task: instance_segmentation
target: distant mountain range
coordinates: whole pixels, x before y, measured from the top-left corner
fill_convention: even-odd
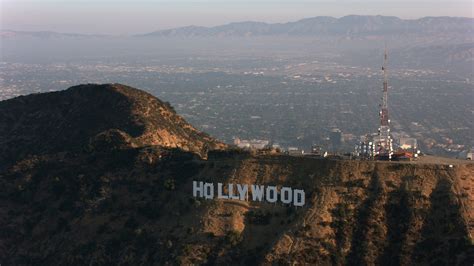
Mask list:
[[[285,35],[294,36],[358,36],[416,34],[427,35],[450,34],[474,34],[474,18],[456,17],[426,17],[412,20],[402,19],[391,16],[373,16],[349,15],[339,18],[321,16],[303,19],[295,22],[277,23],[251,22],[253,21],[231,23],[213,27],[189,26],[164,30],[160,30],[144,34],[132,35],[136,37],[218,37],[273,36]],[[0,30],[0,38],[24,37],[47,38],[75,38],[98,37],[109,37],[112,35],[97,35],[66,33],[61,33],[49,31],[28,31]]]
[[[41,38],[45,39],[56,38],[78,38],[101,37],[105,37],[109,35],[93,34],[88,34],[66,33],[62,33],[51,31],[26,31],[6,30],[0,30],[0,38],[7,38],[24,37]]]
[[[239,22],[213,27],[190,26],[153,32],[141,35],[139,36],[152,37],[172,36],[187,37],[228,36],[263,36],[286,35],[302,36],[339,35],[379,35],[420,34],[459,33],[465,34],[474,33],[474,18],[450,17],[428,17],[412,20],[406,20],[391,16],[370,16],[350,15],[339,18],[329,17],[323,16],[303,19],[295,22],[269,24],[261,22]]]

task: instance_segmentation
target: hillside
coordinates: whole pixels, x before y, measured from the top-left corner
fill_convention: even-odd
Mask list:
[[[474,222],[471,186],[474,176],[474,164],[453,159],[450,164],[422,162],[415,163],[331,160],[278,155],[256,155],[237,150],[225,149],[223,145],[202,133],[195,131],[166,104],[141,91],[121,85],[82,85],[60,92],[20,97],[0,103],[8,123],[17,122],[8,135],[5,127],[0,131],[9,141],[9,154],[15,157],[4,170],[0,170],[0,227],[6,229],[0,231],[0,260],[4,265],[149,264],[264,264],[373,265],[470,265],[474,259],[472,240]],[[192,188],[193,180],[212,182],[273,185],[305,189],[306,205],[299,207],[261,202],[194,198]],[[68,139],[57,134],[49,137],[46,133],[58,130],[75,138]],[[211,150],[203,157],[203,142],[220,149]],[[73,133],[72,126],[82,134]]]
[[[55,153],[63,151],[91,151],[105,149],[129,147],[142,147],[152,145],[157,145],[170,148],[180,148],[186,151],[190,151],[204,156],[207,150],[225,147],[225,145],[197,130],[176,113],[170,105],[145,92],[119,84],[110,84],[98,85],[91,84],[75,86],[63,91],[23,96],[0,102],[0,164],[14,161],[32,155]]]

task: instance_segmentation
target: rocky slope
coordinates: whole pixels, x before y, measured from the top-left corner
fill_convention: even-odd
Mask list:
[[[46,154],[53,152],[103,149],[105,145],[121,147],[142,147],[150,145],[157,145],[165,147],[174,147],[204,155],[208,150],[222,148],[226,146],[203,133],[198,131],[177,114],[170,105],[145,92],[126,86],[118,84],[109,84],[99,85],[90,84],[76,86],[63,91],[23,96],[0,102],[0,164],[15,161],[30,155]]]
[[[134,133],[135,122],[112,122],[109,118],[100,121],[122,126],[120,132],[111,134],[120,145],[99,145],[103,128],[92,130],[91,124],[86,124],[93,141],[86,139],[67,150],[48,138],[51,144],[35,150],[28,156],[17,159],[0,172],[0,260],[4,265],[146,264],[290,264],[343,265],[471,265],[474,260],[472,233],[473,213],[471,186],[474,178],[474,164],[458,161],[450,162],[451,166],[440,163],[408,163],[334,160],[273,155],[257,155],[230,149],[209,151],[207,160],[195,153],[160,145],[150,145],[153,137],[145,138],[142,129]],[[192,197],[192,180],[212,182],[277,185],[305,189],[306,206],[298,208],[286,205],[230,200],[208,200]],[[48,126],[30,121],[30,127],[47,130]],[[76,150],[83,143],[94,143],[93,148]],[[140,109],[145,113],[130,117],[144,117],[147,110],[158,110],[144,106]],[[56,121],[49,130],[59,127],[68,128]],[[105,112],[112,106],[96,104]],[[124,87],[105,86],[114,91]],[[87,111],[99,107],[82,108]],[[147,95],[138,91],[130,90],[141,95]],[[31,133],[29,141],[37,135]],[[189,143],[187,147],[200,147]],[[95,98],[102,99],[99,92]],[[53,103],[44,108],[53,108]],[[121,132],[127,132],[126,139]]]

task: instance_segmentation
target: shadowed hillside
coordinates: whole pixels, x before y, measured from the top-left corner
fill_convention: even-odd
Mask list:
[[[55,102],[50,96],[84,93],[81,86],[57,93],[22,97],[0,103],[0,107],[12,110],[36,97],[44,97],[42,106],[36,105],[36,113],[57,114],[50,110],[72,98],[82,103],[75,106],[81,110],[75,117],[79,120],[86,112],[91,123],[83,123],[88,139],[46,138],[44,146],[34,137],[57,128],[68,129],[59,115],[48,124],[39,116],[31,120],[25,111],[18,122],[24,128],[41,128],[38,134],[12,130],[17,149],[11,146],[7,149],[18,157],[0,172],[0,231],[0,261],[6,265],[79,264],[252,264],[276,264],[361,265],[470,265],[474,259],[473,248],[468,225],[470,220],[472,195],[468,193],[469,183],[474,176],[474,164],[459,163],[452,166],[430,163],[402,163],[334,160],[274,155],[253,155],[244,151],[226,149],[209,151],[206,160],[194,153],[154,140],[163,139],[156,129],[169,122],[170,139],[182,140],[187,124],[169,111],[170,119],[161,118],[153,104],[172,110],[150,95],[119,85],[107,85],[90,97],[66,96]],[[278,204],[228,200],[207,200],[192,197],[192,180],[214,182],[277,185],[305,189],[307,205],[299,208]],[[122,108],[107,105],[109,89],[117,97],[136,94],[148,98],[126,119],[116,121],[114,115]],[[187,146],[199,151],[203,138],[195,137],[195,142],[188,138]],[[140,119],[148,116],[158,120],[154,126],[151,121],[141,124]],[[223,147],[210,138],[193,130],[216,147]],[[34,149],[30,150],[20,140],[27,140]],[[123,108],[137,105],[126,100]],[[96,114],[88,110],[99,110],[105,114]]]
[[[157,145],[165,147],[176,147],[203,155],[210,149],[221,148],[225,145],[198,131],[177,114],[170,105],[145,92],[119,84],[110,84],[98,85],[91,84],[72,87],[64,91],[24,96],[0,102],[0,166],[2,161],[13,161],[31,155],[44,154],[52,152],[93,150],[104,148],[104,145],[122,147],[141,147],[149,145]]]

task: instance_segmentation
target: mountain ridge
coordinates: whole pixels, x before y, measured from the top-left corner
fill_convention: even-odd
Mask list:
[[[229,23],[212,27],[192,26],[162,30],[144,34],[137,36],[146,37],[153,37],[175,36],[186,37],[227,36],[270,36],[275,35],[316,36],[320,34],[327,35],[387,34],[425,33],[446,32],[456,31],[469,33],[473,32],[474,18],[460,17],[425,17],[417,19],[402,19],[392,16],[373,16],[350,15],[339,18],[325,16],[306,18],[294,22],[278,23],[270,23],[251,21]]]
[[[385,30],[390,30],[396,33],[406,30],[421,33],[425,32],[433,33],[441,23],[450,24],[439,28],[442,32],[448,32],[449,30],[464,31],[470,33],[474,32],[474,18],[464,17],[436,16],[429,16],[416,19],[404,19],[394,16],[370,15],[348,15],[339,18],[328,16],[320,16],[305,18],[295,21],[272,23],[257,21],[244,21],[232,22],[220,25],[208,27],[203,26],[193,25],[158,30],[151,32],[140,34],[124,35],[131,37],[166,37],[177,36],[184,37],[235,36],[268,36],[289,34],[287,35],[315,36],[315,34],[331,34],[335,35],[344,33],[351,34],[360,34],[355,27],[358,23],[365,27],[358,29],[365,33],[378,33],[370,30],[378,27]],[[58,32],[45,30],[41,31],[31,31],[8,29],[4,29],[0,31],[0,38],[28,37],[43,38],[95,38],[118,37],[118,35],[102,34],[93,34]]]

